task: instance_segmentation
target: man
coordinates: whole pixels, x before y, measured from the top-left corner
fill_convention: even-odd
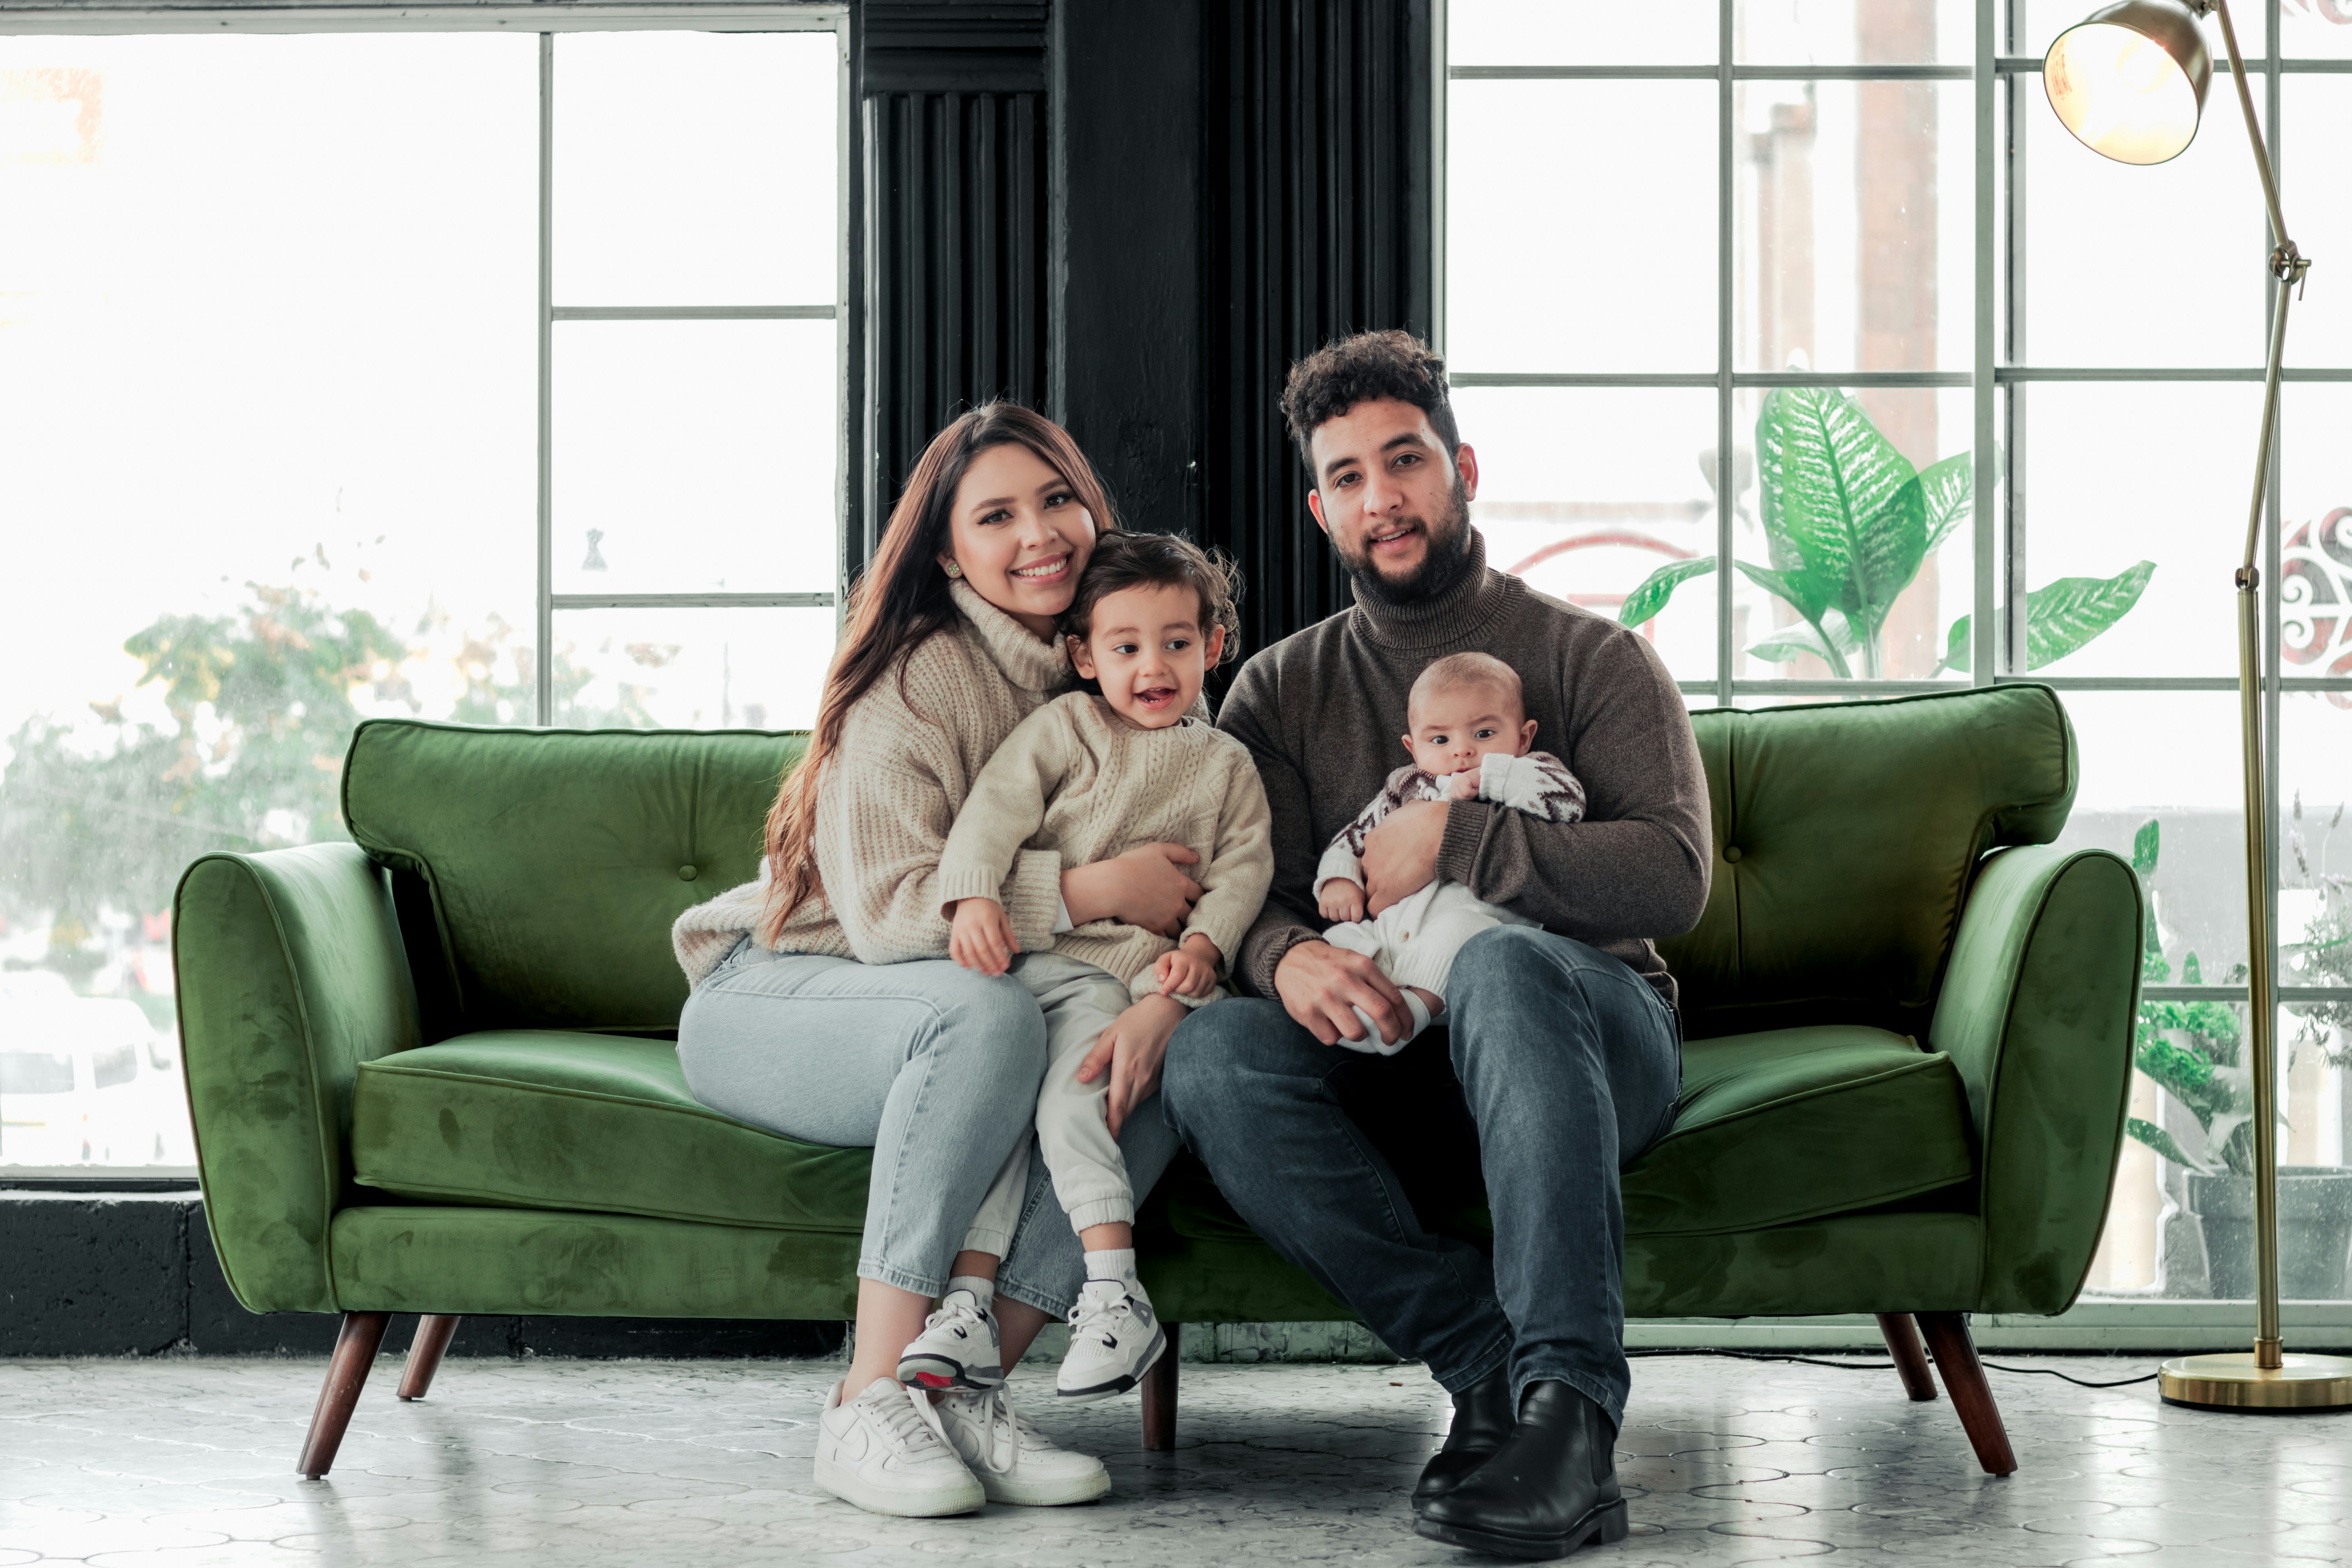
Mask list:
[[[1689,930],[1705,906],[1711,855],[1706,784],[1678,689],[1643,637],[1490,568],[1467,511],[1479,479],[1475,451],[1458,437],[1441,362],[1410,334],[1387,331],[1330,344],[1292,368],[1283,407],[1311,478],[1308,506],[1353,581],[1354,606],[1256,655],[1236,677],[1219,722],[1254,752],[1272,806],[1276,870],[1271,896],[1233,966],[1252,997],[1203,1009],[1180,1027],[1164,1068],[1167,1115],[1254,1229],[1349,1304],[1401,1355],[1424,1360],[1454,1399],[1454,1422],[1412,1495],[1420,1533],[1473,1550],[1545,1559],[1626,1533],[1612,1455],[1630,1380],[1622,1350],[1621,1169],[1671,1126],[1680,1072],[1674,984],[1648,939]],[[1496,656],[1519,673],[1537,747],[1557,753],[1587,790],[1585,820],[1559,824],[1477,800],[1404,804],[1367,839],[1362,858],[1373,914],[1442,878],[1538,923],[1482,931],[1460,950],[1439,1025],[1391,1058],[1338,1045],[1365,1037],[1359,1007],[1393,1041],[1410,1026],[1401,994],[1368,957],[1322,942],[1312,880],[1318,856],[1400,764],[1408,688],[1433,660],[1465,650]],[[1429,1232],[1380,1146],[1405,1142],[1422,1164],[1456,1173],[1453,1204],[1424,1189],[1422,1215],[1459,1208],[1474,1160],[1493,1216],[1492,1261],[1466,1238]]]

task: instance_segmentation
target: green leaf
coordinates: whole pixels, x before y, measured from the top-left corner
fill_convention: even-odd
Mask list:
[[[1895,597],[1916,574],[1927,549],[1927,504],[1913,467],[1873,425],[1857,403],[1835,388],[1786,387],[1768,395],[1757,423],[1760,509],[1773,568],[1787,581],[1787,598],[1808,621],[1817,622],[1832,608],[1857,621],[1865,638],[1873,635]]]
[[[2149,1148],[2162,1157],[2192,1171],[2210,1173],[2210,1167],[2189,1157],[2168,1132],[2142,1119],[2134,1117],[2126,1119],[2126,1131],[2130,1137]]]
[[[1927,550],[1932,554],[1960,523],[1971,516],[1973,490],[1973,454],[1964,452],[1933,464],[1918,475],[1925,505],[1927,533]]]
[[[1971,616],[1961,616],[1954,622],[1948,635],[1948,648],[1941,666],[1964,673],[1970,672],[1972,666]]]
[[[1770,662],[1786,662],[1803,654],[1818,658],[1842,672],[1847,668],[1845,656],[1852,654],[1859,644],[1850,623],[1835,612],[1831,612],[1819,626],[1804,625],[1782,628],[1745,650],[1749,657]]]
[[[2158,819],[2151,818],[2137,829],[2135,837],[2131,859],[2135,873],[2144,880],[2154,876],[2158,868],[2160,847],[2160,831]]]
[[[2145,560],[2114,578],[2063,578],[2029,593],[2027,605],[2028,669],[2039,669],[2074,652],[2110,627],[2136,605],[2156,566]],[[1972,666],[1972,616],[1962,616],[1950,627],[1943,667],[1966,673]]]
[[[2062,578],[2029,594],[2027,606],[2028,669],[2039,669],[2069,656],[2108,629],[2137,603],[2157,565],[2146,560],[2107,580],[2085,577]]]
[[[1620,608],[1619,622],[1626,626],[1638,626],[1664,610],[1675,587],[1686,580],[1713,572],[1717,564],[1714,555],[1668,563],[1655,571],[1633,590]]]

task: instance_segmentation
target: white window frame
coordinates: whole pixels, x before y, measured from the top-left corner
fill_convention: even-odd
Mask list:
[[[1998,602],[2023,600],[2026,509],[2015,488],[2020,463],[2000,471],[1999,449],[2017,450],[2022,389],[2035,383],[2261,383],[2264,367],[2123,369],[2009,363],[2021,344],[2023,170],[2013,166],[2023,100],[2002,93],[2042,70],[2040,57],[2018,55],[2024,0],[1976,0],[1972,64],[1885,66],[1734,64],[1736,0],[1718,0],[1717,62],[1693,66],[1451,66],[1445,0],[1433,0],[1433,341],[1444,352],[1446,117],[1450,83],[1458,80],[1706,80],[1717,83],[1717,366],[1712,374],[1449,372],[1454,387],[1712,388],[1717,392],[1718,453],[1734,449],[1735,393],[1750,387],[1971,388],[1976,494],[2002,496],[2002,536],[1980,510],[1974,525],[1973,625],[1999,626]],[[1969,371],[1805,373],[1738,371],[1735,366],[1736,82],[1773,79],[1953,81],[1973,83],[1973,365]],[[1978,1326],[1979,1343],[2004,1349],[2235,1348],[2245,1341],[2251,1310],[2232,1302],[2090,1298],[2058,1319],[1997,1317]],[[1881,1339],[1868,1318],[1768,1320],[1675,1320],[1628,1324],[1628,1345],[1878,1346]],[[1957,689],[1953,680],[1734,679],[1733,595],[1716,598],[1717,678],[1677,684],[1727,709],[1742,698],[1888,696]],[[2065,692],[2235,692],[2237,678],[2072,677],[2014,673],[2023,650],[2021,618],[2010,638],[1976,637],[1969,686],[2037,683]],[[2283,58],[2280,0],[2258,0],[2267,14],[2265,53],[2247,62],[2264,79],[2265,121],[2275,154],[2293,131],[2280,121],[2284,75],[2352,74],[2352,59]],[[2285,692],[2352,692],[2352,679],[2283,677],[2273,668],[2263,673],[2268,820],[2279,821],[2282,699]],[[2352,1301],[2289,1305],[2284,1321],[2308,1348],[2344,1344],[2352,1334]],[[2275,458],[2267,502],[2264,583],[2282,584],[2282,505]],[[2144,1000],[2246,1002],[2246,985],[2145,985]],[[2277,973],[2280,833],[2271,833],[2268,875],[2273,969]],[[2278,1003],[2352,1001],[2352,987],[2277,986]],[[2352,366],[2285,369],[2287,383],[2352,383]],[[2281,597],[2273,591],[2263,601],[2268,647],[2281,646]],[[1733,557],[1733,509],[1717,507],[1717,560]],[[2265,226],[2244,237],[2249,267],[2272,243]],[[2234,135],[2236,128],[2217,122],[2206,134]],[[2004,268],[2014,286],[1996,293]]]
[[[846,500],[853,459],[848,433],[849,333],[836,329],[836,444],[835,584],[829,591],[788,593],[556,594],[552,584],[552,328],[557,321],[829,320],[845,326],[849,314],[849,205],[852,122],[847,5],[773,3],[650,5],[572,0],[565,5],[469,5],[302,6],[224,9],[104,6],[0,9],[0,35],[59,36],[492,32],[537,34],[539,75],[535,647],[533,724],[552,724],[554,616],[559,610],[837,607],[845,600]],[[742,33],[831,31],[836,37],[836,286],[832,304],[767,302],[726,306],[564,306],[553,299],[554,37],[559,33],[652,30]]]

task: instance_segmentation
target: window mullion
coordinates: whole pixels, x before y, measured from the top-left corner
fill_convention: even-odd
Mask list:
[[[553,310],[551,294],[554,56],[552,33],[541,32],[539,38],[540,101],[538,193],[537,380],[537,574],[535,625],[538,646],[534,661],[536,723],[543,727],[552,722],[553,621],[551,502],[551,353]]]
[[[1972,683],[1991,686],[1997,668],[1994,621],[1997,539],[1987,515],[1997,487],[1995,347],[1997,138],[1994,10],[2000,0],[1977,0],[1974,21],[1975,58],[1972,81],[1975,132],[1974,186],[1973,447],[1973,494],[1984,500],[1971,510],[1974,550]]]
[[[1717,674],[1714,685],[1718,706],[1733,706],[1734,620],[1733,521],[1738,470],[1734,444],[1733,335],[1736,131],[1733,74],[1735,0],[1719,0],[1717,81],[1718,89],[1718,184],[1717,303],[1718,316],[1717,419],[1715,485],[1717,542]]]

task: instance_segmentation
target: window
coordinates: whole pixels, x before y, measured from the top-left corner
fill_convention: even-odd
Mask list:
[[[2267,229],[2227,73],[2216,75],[2201,135],[2172,165],[2130,170],[2092,155],[2057,125],[2039,80],[2042,54],[2089,0],[1679,0],[1608,10],[1523,0],[1448,0],[1441,226],[1443,342],[1483,475],[1475,513],[1493,559],[1554,594],[1643,624],[1695,706],[1756,705],[2032,678],[2061,689],[2084,744],[2083,783],[2065,840],[2138,857],[2158,910],[2144,1038],[2242,1028],[2245,925],[2231,574],[2240,552],[2265,343]],[[2352,1043],[2352,469],[2336,437],[2352,406],[2352,294],[2313,292],[2290,326],[2280,476],[2271,499],[2268,624],[2282,1020],[2283,1163],[2346,1165]],[[1929,478],[1930,546],[1853,622],[1790,602],[1716,561],[1768,564],[1785,457],[1808,429],[1892,473]],[[2331,150],[2352,126],[2352,11],[2313,0],[2242,0],[2235,11],[2264,124],[2282,157],[2285,210],[2307,255],[2352,255]],[[2197,1118],[2142,1074],[2131,1105],[2150,1140],[2128,1142],[2091,1290],[2128,1300],[2231,1294],[2209,1268],[2182,1166],[2152,1145],[2211,1159]],[[2118,461],[2157,448],[2170,464]]]
[[[415,32],[0,37],[0,464],[8,475],[0,620],[0,1166],[193,1166],[173,1032],[169,907],[178,871],[197,854],[341,838],[336,779],[352,726],[372,715],[520,724],[789,728],[808,721],[833,638],[841,557],[842,39],[838,16],[744,6],[743,31]]]

